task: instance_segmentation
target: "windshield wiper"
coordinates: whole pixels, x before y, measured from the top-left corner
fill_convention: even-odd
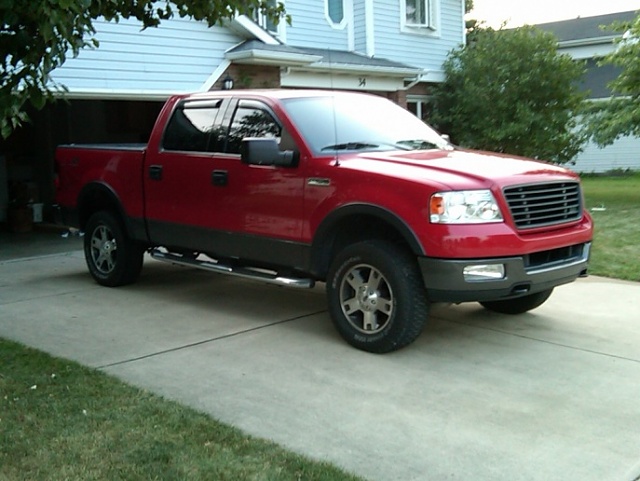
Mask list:
[[[404,150],[411,150],[405,146],[397,144],[391,143],[381,142],[377,143],[362,141],[358,141],[356,142],[348,142],[330,145],[326,146],[321,149],[322,151],[333,150],[359,150],[376,149],[383,146],[389,146],[395,149]]]
[[[443,148],[436,144],[422,139],[413,139],[411,140],[406,140],[398,141],[397,144],[404,146],[408,150],[421,150],[438,149]]]
[[[327,146],[322,148],[322,151],[331,150],[361,150],[371,148],[376,148],[380,145],[371,143],[363,142],[347,142],[343,143],[337,144]]]

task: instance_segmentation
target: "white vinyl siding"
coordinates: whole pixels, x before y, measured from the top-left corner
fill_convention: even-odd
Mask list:
[[[65,64],[53,72],[52,79],[67,86],[72,94],[77,91],[98,90],[112,93],[119,91],[152,93],[157,92],[185,92],[198,90],[224,58],[224,51],[243,40],[222,27],[207,28],[206,23],[183,19],[163,21],[160,27],[141,30],[141,24],[134,20],[122,20],[118,23],[101,21],[94,22],[100,44],[98,49],[83,49],[77,58],[69,58]]]
[[[640,138],[634,137],[622,137],[613,144],[604,148],[600,148],[592,143],[588,143],[583,152],[574,158],[575,164],[569,166],[572,170],[582,173],[601,173],[612,170],[624,170],[628,169],[640,171]]]

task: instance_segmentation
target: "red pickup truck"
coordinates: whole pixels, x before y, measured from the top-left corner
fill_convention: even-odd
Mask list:
[[[316,281],[325,282],[331,319],[345,340],[359,349],[380,353],[396,350],[416,340],[426,322],[431,302],[480,302],[486,309],[509,314],[522,313],[540,306],[556,287],[586,275],[593,229],[592,221],[584,207],[579,178],[569,170],[546,163],[454,147],[416,117],[390,101],[371,95],[332,91],[242,90],[174,96],[167,101],[146,145],[68,145],[57,148],[58,202],[65,223],[85,230],[84,249],[89,272],[103,286],[120,286],[137,280],[146,251],[155,259],[292,287],[312,287]]]

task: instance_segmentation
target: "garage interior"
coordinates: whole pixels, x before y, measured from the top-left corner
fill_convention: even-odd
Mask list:
[[[27,232],[33,229],[34,224],[53,222],[52,206],[55,198],[55,174],[54,159],[56,147],[61,144],[80,143],[146,143],[155,121],[164,103],[160,100],[137,101],[121,100],[72,99],[67,101],[59,100],[38,111],[28,111],[30,121],[19,128],[8,139],[0,139],[0,229],[12,232]]]

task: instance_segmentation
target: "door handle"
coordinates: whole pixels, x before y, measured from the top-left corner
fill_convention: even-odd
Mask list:
[[[228,183],[228,172],[225,170],[213,170],[211,174],[211,181],[214,186],[226,186]]]
[[[149,168],[149,178],[152,180],[162,180],[163,165],[151,165]]]

